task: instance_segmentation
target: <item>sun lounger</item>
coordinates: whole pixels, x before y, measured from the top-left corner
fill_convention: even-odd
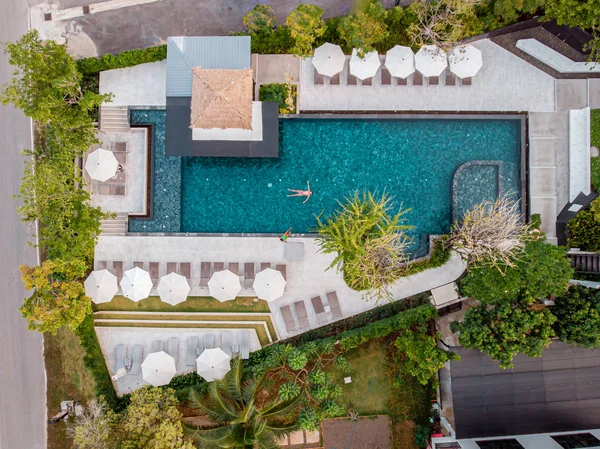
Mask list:
[[[331,313],[332,313],[332,317],[333,319],[337,319],[342,318],[341,308],[340,307],[336,292],[329,292],[331,293],[327,293],[327,297]]]
[[[154,285],[155,286],[156,286],[159,280],[159,263],[157,262],[150,262],[149,265],[149,271],[151,279]]]
[[[276,270],[280,272],[285,280],[287,281],[287,277],[286,266],[285,264],[279,264],[281,265],[276,265]]]
[[[314,71],[314,84],[318,84],[323,85],[324,83],[324,76],[319,74],[317,70],[315,68]]]
[[[208,287],[208,281],[209,281],[212,274],[211,266],[210,262],[202,262],[201,265],[200,283],[200,287]]]
[[[415,86],[422,86],[423,84],[423,77],[421,73],[419,72],[414,72],[413,77],[413,83],[411,83]]]
[[[466,77],[468,78],[462,78],[460,81],[460,85],[463,86],[471,86],[472,84],[472,78],[470,77]]]
[[[286,332],[291,332],[296,330],[296,324],[291,311],[290,306],[285,306],[280,308],[281,313],[286,327]]]
[[[188,281],[188,283],[191,279],[191,263],[187,262],[184,262],[179,264],[179,273],[180,275],[185,277]]]
[[[340,75],[339,73],[330,78],[329,83],[331,85],[339,85],[340,83]]]
[[[164,342],[161,340],[155,340],[157,341],[153,341],[151,348],[151,353],[159,352],[163,351]]]
[[[196,356],[199,356],[204,350],[205,349],[204,344],[204,338],[199,338],[198,343],[198,345],[196,351]]]
[[[95,264],[95,269],[98,270],[102,270],[107,268],[107,261],[96,261]]]
[[[322,302],[322,300],[320,296],[316,296],[316,297],[311,298],[311,302],[319,323],[322,324],[326,322],[327,320],[327,315],[325,312],[324,306]]]
[[[134,345],[132,352],[132,365],[129,374],[133,375],[137,375],[141,373],[141,364],[143,360],[143,347],[140,345]]]
[[[166,352],[175,359],[175,364],[177,364],[179,349],[179,338],[177,337],[172,337],[168,339]]]
[[[204,337],[204,349],[210,349],[214,348],[215,344],[215,338],[213,334],[206,334]]]
[[[215,272],[224,271],[225,267],[223,262],[215,262],[213,265],[213,272]]]
[[[368,78],[364,80],[361,80],[360,82],[363,87],[364,86],[371,86],[373,83],[373,78]]]
[[[127,152],[127,142],[112,142],[110,147],[112,152],[116,153],[121,152]]]
[[[116,361],[115,368],[114,372],[117,373],[120,369],[125,368],[127,353],[127,346],[123,344],[120,344],[116,346],[115,351]]]
[[[351,85],[354,86],[358,84],[358,80],[355,76],[348,73],[347,80],[347,85]]]
[[[236,275],[239,275],[239,263],[229,263],[228,266],[229,271]]]
[[[271,264],[266,262],[264,262],[260,264],[260,271],[264,271],[266,269],[271,267]]]
[[[221,345],[221,349],[231,357],[232,355],[232,336],[230,331],[223,331],[221,334],[222,343]]]
[[[116,153],[115,155],[115,159],[116,157],[118,163],[122,165],[127,163],[127,154],[125,153]]]
[[[300,329],[305,328],[309,326],[309,322],[308,320],[306,308],[304,302],[305,301],[299,301],[294,303],[294,306],[298,320],[299,326]]]
[[[239,332],[240,346],[240,358],[246,360],[249,358],[249,331],[245,329]]]
[[[233,344],[232,347],[232,357],[238,357],[240,352],[240,348],[239,344]]]
[[[196,351],[198,347],[198,336],[192,336],[187,338],[187,346],[185,362],[186,362],[186,366],[196,366],[196,357],[197,359]]]
[[[381,85],[391,85],[392,83],[392,78],[388,70],[384,67],[382,67],[381,72]]]
[[[396,85],[399,86],[405,86],[409,83],[408,82],[406,78],[397,77],[396,80]]]
[[[253,263],[245,263],[244,266],[244,287],[247,288],[252,288],[254,280],[255,274],[255,264]]]
[[[142,262],[134,262],[134,267],[141,268],[139,269],[144,269],[144,263]]]
[[[177,271],[177,263],[173,262],[168,262],[167,265],[167,275],[172,273],[176,273]]]
[[[427,78],[428,84],[430,86],[434,86],[439,85],[439,77],[435,76],[432,76]]]
[[[120,281],[123,276],[123,262],[121,261],[113,261],[113,273],[117,278],[118,282],[120,282]]]
[[[448,86],[455,86],[456,84],[456,78],[454,74],[448,70],[447,72],[446,70],[445,85]]]

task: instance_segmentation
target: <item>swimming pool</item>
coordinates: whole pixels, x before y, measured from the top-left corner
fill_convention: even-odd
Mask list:
[[[501,168],[500,186],[496,184],[498,178],[493,166],[472,167],[457,180],[459,204],[462,209],[484,199],[494,199],[499,190],[511,191],[520,196],[521,176],[522,121],[516,118],[488,119],[430,119],[296,118],[280,120],[280,146],[278,159],[164,157],[164,110],[145,111],[133,110],[131,114],[132,124],[154,124],[154,202],[152,219],[130,219],[130,232],[245,233],[282,233],[290,226],[295,234],[314,231],[315,215],[331,213],[337,206],[337,202],[357,190],[386,191],[395,197],[397,205],[412,209],[405,216],[415,236],[448,232],[452,219],[452,189],[454,174],[461,165],[474,160],[495,161]],[[304,205],[301,198],[287,198],[288,189],[305,189],[308,180],[314,194]]]

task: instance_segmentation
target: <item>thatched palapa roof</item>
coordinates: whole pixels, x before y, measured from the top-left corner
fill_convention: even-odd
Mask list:
[[[214,128],[229,129],[227,128],[251,129],[252,115],[253,83],[253,74],[252,69],[203,69],[199,67],[193,67],[192,73],[191,128],[202,128],[207,129]]]

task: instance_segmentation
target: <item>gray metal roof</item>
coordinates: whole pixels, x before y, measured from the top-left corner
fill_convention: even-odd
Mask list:
[[[191,69],[196,66],[208,69],[241,69],[250,68],[251,50],[249,36],[180,36],[168,38],[167,47],[167,60],[166,93],[167,97],[184,97],[191,96],[192,86],[192,78]]]

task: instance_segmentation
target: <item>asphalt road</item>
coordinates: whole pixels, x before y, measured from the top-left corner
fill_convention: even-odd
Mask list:
[[[12,197],[18,192],[24,159],[20,154],[20,150],[31,147],[31,122],[19,111],[0,105],[0,150],[2,158],[0,165],[0,367],[0,449],[46,449],[46,402],[42,336],[38,333],[29,331],[26,322],[17,311],[26,294],[20,276],[18,267],[23,264],[35,265],[37,261],[35,250],[27,245],[28,236],[27,227],[20,222],[16,214],[17,201]],[[0,42],[16,40],[28,30],[28,10],[26,0],[2,0],[2,13],[0,20]],[[10,79],[12,71],[7,58],[2,52],[0,56],[0,85]]]

